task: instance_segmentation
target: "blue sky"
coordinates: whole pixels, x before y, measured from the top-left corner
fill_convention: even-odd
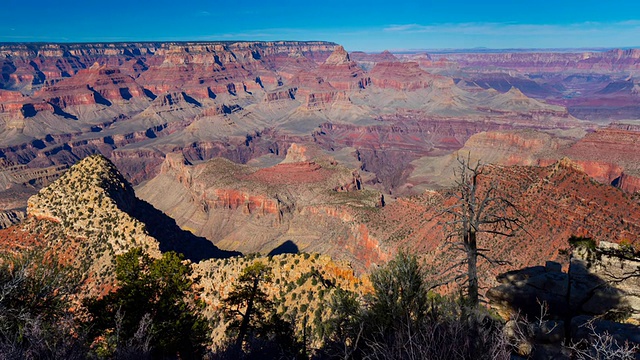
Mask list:
[[[349,0],[300,1],[280,0],[276,2],[261,0],[160,0],[152,1],[130,0],[111,0],[100,2],[88,0],[0,0],[0,42],[92,42],[137,41],[282,40],[325,40],[340,43],[350,50],[379,51],[386,50],[456,48],[559,48],[582,47],[623,47],[640,46],[640,0],[564,0],[512,1],[502,0],[416,1],[372,0],[365,2]]]

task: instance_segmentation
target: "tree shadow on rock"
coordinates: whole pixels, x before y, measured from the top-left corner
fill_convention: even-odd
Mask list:
[[[604,316],[619,313],[627,309],[624,292],[593,273],[582,263],[578,261],[572,261],[569,272],[562,272],[560,264],[549,261],[546,266],[535,266],[512,271],[499,275],[497,279],[500,285],[489,290],[486,295],[492,304],[519,312],[532,320],[541,317],[541,306],[546,306],[546,317],[550,319],[564,319],[580,315]]]
[[[299,249],[297,245],[291,240],[288,240],[283,243],[269,252],[268,256],[272,256],[284,254],[297,254],[299,253]]]

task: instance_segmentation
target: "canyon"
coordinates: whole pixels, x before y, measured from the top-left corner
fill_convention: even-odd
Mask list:
[[[135,247],[154,260],[173,250],[182,254],[181,262],[192,270],[194,302],[213,328],[207,343],[214,349],[229,342],[224,306],[249,267],[262,263],[269,269],[261,289],[279,314],[291,321],[291,332],[312,349],[322,349],[327,320],[335,319],[334,306],[338,298],[364,303],[375,289],[376,272],[402,253],[418,257],[434,302],[464,291],[464,270],[465,252],[455,248],[460,235],[451,212],[461,201],[460,171],[465,164],[480,169],[472,184],[479,194],[487,191],[505,202],[519,225],[506,237],[499,231],[477,234],[478,250],[495,261],[480,260],[477,267],[480,295],[507,321],[520,310],[535,317],[539,308],[530,300],[539,295],[546,297],[554,318],[568,325],[611,314],[609,305],[628,322],[625,328],[636,329],[640,316],[639,268],[640,230],[640,50],[511,51],[351,52],[332,42],[275,41],[271,42],[155,42],[76,44],[0,44],[0,253],[7,258],[40,250],[83,272],[75,302],[106,296],[122,285],[115,272],[118,259]],[[563,318],[564,308],[575,305],[574,320]],[[558,330],[550,336],[559,347]]]
[[[433,216],[427,204],[445,200],[443,191],[453,185],[457,154],[490,164],[508,179],[497,176],[494,181],[504,181],[523,208],[536,208],[546,215],[539,218],[534,237],[542,240],[530,250],[501,244],[504,249],[557,260],[564,241],[574,233],[614,242],[628,240],[636,244],[636,192],[640,190],[638,84],[640,61],[637,50],[550,52],[516,52],[350,53],[334,42],[191,42],[88,44],[1,44],[0,111],[0,196],[2,228],[37,215],[27,215],[27,199],[60,177],[71,165],[92,154],[107,156],[143,202],[172,217],[183,230],[229,251],[268,253],[289,240],[302,250],[324,253],[352,263],[359,272],[386,261],[400,247],[420,248],[436,262],[443,229],[423,222]],[[559,186],[558,174],[574,180],[566,195],[548,184]],[[581,205],[560,216],[554,213],[578,198]],[[624,213],[608,208],[613,203],[630,210]],[[601,226],[579,217],[598,218]],[[554,245],[535,255],[543,243]],[[535,191],[549,197],[528,196]],[[534,265],[524,259],[517,266]],[[513,244],[527,243],[519,238]]]

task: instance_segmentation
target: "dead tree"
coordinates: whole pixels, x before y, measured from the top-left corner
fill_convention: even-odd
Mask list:
[[[469,154],[466,158],[458,156],[457,160],[459,164],[454,173],[456,178],[452,196],[456,198],[456,203],[446,208],[440,213],[449,215],[453,218],[445,224],[448,229],[447,239],[453,248],[463,251],[465,255],[461,261],[455,263],[450,269],[458,268],[466,264],[466,272],[456,277],[456,281],[466,278],[467,284],[468,299],[472,306],[477,306],[479,302],[479,292],[477,264],[480,257],[493,265],[506,265],[509,261],[497,260],[487,255],[488,249],[478,247],[478,237],[482,234],[497,236],[512,237],[522,226],[521,218],[522,216],[516,207],[498,187],[496,183],[491,181],[481,181],[486,167],[478,160],[473,165]]]

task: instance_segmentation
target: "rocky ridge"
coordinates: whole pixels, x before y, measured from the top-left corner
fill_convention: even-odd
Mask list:
[[[23,223],[0,230],[0,247],[3,252],[18,252],[38,248],[55,254],[64,263],[78,267],[86,277],[80,296],[100,297],[117,286],[114,276],[115,257],[137,246],[152,257],[159,257],[163,251],[174,250],[184,253],[189,260],[194,253],[202,255],[199,262],[192,263],[199,299],[203,300],[204,312],[214,323],[213,341],[216,346],[225,338],[226,321],[221,317],[223,300],[233,288],[242,269],[259,260],[272,269],[272,281],[261,284],[277,311],[297,325],[296,333],[301,334],[311,329],[319,330],[332,311],[324,306],[338,288],[359,293],[370,291],[368,278],[356,276],[350,264],[344,261],[335,261],[326,255],[302,253],[293,242],[287,241],[271,251],[268,256],[228,257],[239,253],[213,251],[197,242],[203,239],[184,234],[178,227],[171,227],[171,219],[153,213],[154,209],[135,197],[134,190],[109,160],[101,156],[90,156],[75,164],[57,180],[29,199],[28,217]],[[291,152],[289,160],[296,164],[296,160],[308,161],[305,156],[314,152],[298,149]],[[315,346],[321,346],[321,337],[313,335],[308,340]],[[303,322],[301,316],[308,316],[308,323]]]
[[[567,158],[548,166],[488,166],[481,184],[493,182],[503,194],[509,198],[522,213],[523,230],[510,238],[499,237],[480,239],[481,247],[488,249],[491,256],[497,259],[509,259],[510,265],[497,268],[486,263],[480,265],[482,287],[494,286],[497,273],[537,265],[540,258],[566,263],[565,253],[569,246],[568,240],[572,235],[592,237],[597,242],[628,243],[638,249],[640,228],[640,206],[630,195],[609,185],[598,183],[583,172]],[[447,268],[447,264],[454,263],[462,253],[449,250],[445,241],[447,218],[437,211],[448,201],[452,201],[445,190],[437,191],[425,190],[421,194],[390,200],[382,210],[363,213],[357,220],[365,225],[372,236],[391,249],[407,247],[425,255],[426,261],[436,269]]]
[[[159,257],[162,251],[174,250],[183,253],[187,259],[198,261],[205,258],[228,257],[239,253],[221,251],[207,241],[177,227],[174,221],[147,203],[137,198],[132,187],[117,170],[114,164],[104,157],[98,155],[88,157],[74,165],[57,180],[34,195],[28,201],[27,218],[24,222],[6,229],[6,234],[13,234],[18,227],[24,232],[28,243],[35,243],[52,251],[87,273],[91,280],[88,285],[90,294],[102,294],[110,289],[115,281],[113,269],[115,256],[138,246],[153,257]],[[11,241],[5,245],[11,246]]]
[[[38,226],[37,222],[45,222],[46,226],[58,228],[58,232],[75,241],[67,243],[62,239],[51,247],[58,248],[60,252],[70,254],[77,251],[76,246],[84,250],[75,257],[76,266],[88,266],[87,271],[98,279],[108,279],[113,277],[112,263],[116,256],[134,247],[142,247],[151,255],[156,257],[161,256],[158,241],[149,235],[143,223],[129,215],[135,206],[136,199],[132,188],[110,161],[100,156],[93,156],[85,159],[72,167],[57,180],[37,193],[29,199],[27,211],[31,221],[24,226]],[[109,281],[105,280],[105,284],[98,282],[97,286],[108,285]],[[105,291],[98,286],[97,292]]]

